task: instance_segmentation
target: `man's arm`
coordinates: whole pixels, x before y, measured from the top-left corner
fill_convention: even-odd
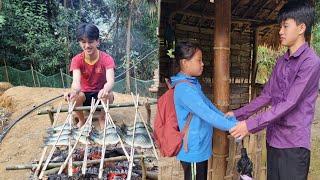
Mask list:
[[[73,80],[72,82],[71,89],[76,92],[80,92],[81,88],[80,84],[81,74],[80,69],[75,69],[71,72],[73,72]]]
[[[273,106],[267,111],[257,115],[256,117],[247,120],[246,123],[249,131],[254,132],[259,129],[265,128],[269,124],[274,121],[279,120],[286,114],[296,107],[300,100],[305,97],[309,90],[315,82],[315,80],[319,78],[320,64],[318,61],[310,61],[310,59],[306,59],[302,64],[290,89],[287,96],[285,101],[277,104]]]
[[[278,65],[279,60],[277,60],[277,63],[273,69],[272,73],[267,83],[265,84],[263,89],[260,95],[254,99],[248,104],[243,107],[236,110],[232,112],[234,116],[236,116],[237,120],[245,120],[249,118],[252,115],[264,107],[270,104],[271,100],[271,93],[272,87],[276,80],[276,72]],[[230,112],[226,113],[229,115]]]
[[[112,89],[114,85],[114,68],[108,68],[110,69],[106,69],[106,79],[107,81],[104,86],[102,90],[101,89],[98,95],[99,98],[106,96]]]
[[[65,101],[66,100],[71,100],[77,97],[77,96],[81,90],[80,82],[81,76],[81,74],[80,69],[75,69],[72,71],[73,75],[73,80],[71,86],[71,91],[64,94]]]

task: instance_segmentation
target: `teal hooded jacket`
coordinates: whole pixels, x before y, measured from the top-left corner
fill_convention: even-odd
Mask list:
[[[188,135],[188,152],[186,152],[184,148],[181,148],[177,156],[177,160],[188,162],[201,162],[207,160],[211,157],[212,153],[212,144],[213,128],[219,129],[223,131],[227,131],[236,125],[238,121],[234,117],[226,118],[223,113],[214,106],[211,102],[204,94],[201,89],[201,86],[198,80],[194,77],[188,76],[182,73],[178,73],[177,75],[171,77],[171,85],[173,86],[177,83],[182,80],[188,80],[191,84],[184,82],[180,83],[175,86],[174,93],[174,100],[177,117],[178,121],[179,129],[182,130],[187,120],[187,116],[190,111],[193,115],[190,123]]]

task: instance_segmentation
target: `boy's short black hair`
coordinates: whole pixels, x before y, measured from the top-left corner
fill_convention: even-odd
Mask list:
[[[95,25],[91,24],[83,23],[84,24],[80,24],[77,29],[77,41],[81,41],[84,38],[88,38],[88,40],[98,40],[99,38],[99,30]]]
[[[185,42],[180,42],[176,44],[174,53],[176,61],[179,65],[180,61],[180,60],[185,59],[189,60],[193,57],[197,50],[201,50],[201,49],[198,44],[193,43],[183,41]]]
[[[280,23],[286,20],[291,18],[291,19],[295,20],[298,25],[304,23],[306,26],[305,37],[309,35],[311,35],[312,25],[313,27],[315,16],[315,11],[313,7],[307,2],[304,0],[291,0],[280,9],[278,16],[278,22]]]

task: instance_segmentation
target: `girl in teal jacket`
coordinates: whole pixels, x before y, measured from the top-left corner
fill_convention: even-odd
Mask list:
[[[233,117],[226,118],[222,112],[218,110],[204,94],[201,89],[201,86],[196,77],[201,75],[203,70],[202,53],[201,49],[193,44],[187,42],[177,43],[175,50],[175,57],[180,66],[180,72],[171,78],[171,82],[174,87],[175,84],[174,99],[179,128],[181,131],[186,123],[188,114],[192,113],[192,117],[189,128],[187,147],[187,151],[183,147],[179,152],[176,159],[180,160],[183,167],[186,180],[193,179],[205,180],[207,177],[207,163],[212,154],[212,143],[213,127],[225,131],[227,131],[237,124],[237,120]],[[181,82],[186,80],[190,83]]]

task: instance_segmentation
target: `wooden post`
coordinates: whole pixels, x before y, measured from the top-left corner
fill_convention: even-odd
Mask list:
[[[213,56],[214,73],[213,75],[214,79],[213,86],[214,102],[221,111],[226,112],[228,111],[229,101],[229,79],[230,75],[229,70],[230,60],[230,48],[231,16],[231,0],[216,0],[214,4],[215,18],[214,45],[214,58]],[[218,179],[224,179],[226,171],[226,166],[227,164],[226,159],[228,155],[228,139],[226,133],[217,129],[214,130],[213,145],[213,157],[208,167],[213,171],[208,171],[208,178],[213,180]]]
[[[39,77],[38,73],[37,76],[38,87],[41,87]]]
[[[7,82],[11,82],[10,81],[7,68],[6,60],[4,60],[5,70]]]
[[[36,87],[36,84],[34,74],[34,70],[32,65],[31,64],[31,69],[33,80],[34,87]]]
[[[52,111],[51,110],[53,109],[47,109],[47,112],[49,116],[51,124],[52,125],[54,121],[54,116]]]
[[[253,32],[254,37],[253,46],[253,55],[251,71],[251,95],[250,102],[257,94],[257,88],[255,87],[255,83],[257,72],[257,59],[258,43],[258,37],[259,29],[256,27]]]
[[[60,68],[61,79],[62,81],[63,88],[65,88],[64,80],[63,75],[62,69]]]

